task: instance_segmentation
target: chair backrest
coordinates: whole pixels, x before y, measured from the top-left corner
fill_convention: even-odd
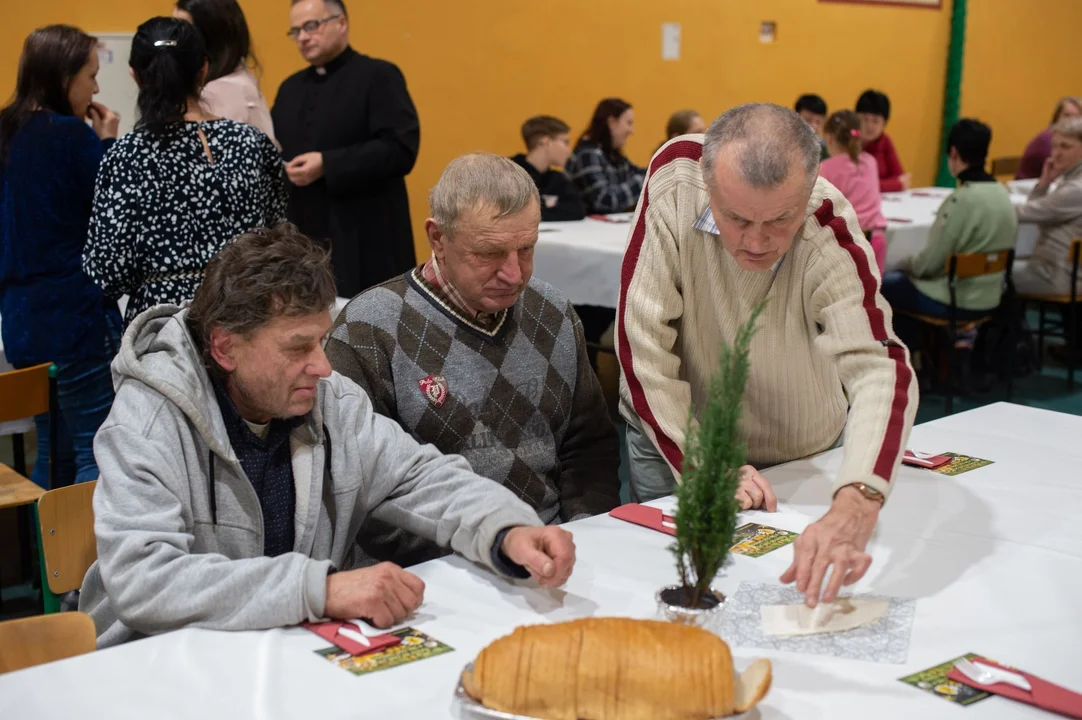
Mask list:
[[[1019,156],[1007,156],[993,159],[991,174],[996,177],[1009,175],[1013,178],[1017,173],[1021,164],[1022,158]]]
[[[0,423],[13,421],[48,413],[50,408],[49,397],[49,370],[51,363],[23,369],[0,373],[0,395],[4,400],[0,405]]]
[[[961,279],[1000,273],[1006,271],[1010,265],[1013,251],[1008,250],[991,253],[979,253],[957,254],[948,258],[946,270],[948,275]]]
[[[94,622],[88,615],[78,612],[67,612],[48,615],[42,615],[0,622],[0,674],[92,652],[96,647],[96,632]]]
[[[38,502],[38,510],[42,543],[42,558],[50,591],[56,596],[80,588],[87,570],[97,557],[92,498],[97,484],[95,480],[45,492]]]

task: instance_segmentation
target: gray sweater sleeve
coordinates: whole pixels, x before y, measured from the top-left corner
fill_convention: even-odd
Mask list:
[[[331,562],[314,560],[298,553],[234,560],[215,553],[192,554],[194,538],[186,529],[192,518],[188,474],[199,475],[199,469],[187,469],[181,454],[172,450],[166,436],[179,430],[166,414],[159,414],[150,437],[120,423],[101,428],[95,439],[95,452],[101,475],[94,497],[95,529],[98,547],[98,566],[107,595],[119,620],[137,633],[154,634],[190,626],[221,630],[252,630],[285,626],[320,618],[324,611],[326,578]]]
[[[419,443],[396,422],[373,411],[371,402],[360,388],[339,386],[342,413],[356,424],[351,431],[359,444],[363,478],[370,479],[363,484],[362,507],[369,509],[372,517],[452,549],[473,561],[506,575],[506,569],[493,563],[492,549],[501,530],[517,526],[539,526],[543,524],[535,512],[506,488],[474,473],[465,459],[457,455],[443,455],[432,445]]]

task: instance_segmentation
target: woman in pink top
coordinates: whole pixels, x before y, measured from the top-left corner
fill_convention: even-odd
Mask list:
[[[259,129],[278,146],[267,104],[249,67],[260,67],[251,45],[250,35],[244,14],[236,0],[177,0],[173,15],[177,18],[193,24],[204,38],[208,57],[207,80],[201,95],[201,105],[208,114],[247,124]]]
[[[848,110],[834,112],[827,121],[823,130],[826,147],[830,157],[821,163],[820,175],[836,187],[849,200],[872,247],[881,275],[884,268],[886,252],[886,220],[882,213],[879,175],[876,159],[862,150],[861,133],[861,122],[856,113]]]

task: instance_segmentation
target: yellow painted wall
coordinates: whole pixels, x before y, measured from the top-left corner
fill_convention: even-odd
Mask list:
[[[1082,1],[1068,0],[969,0],[969,8],[966,63],[962,91],[962,114],[983,120],[993,128],[992,156],[1020,155],[1026,143],[1050,122],[1056,101],[1063,95],[1082,95],[1082,75],[1078,71],[1078,33],[1082,25]]]
[[[507,154],[519,151],[518,126],[527,116],[544,112],[565,118],[579,133],[598,98],[621,95],[636,107],[638,132],[627,148],[633,160],[644,164],[659,141],[669,112],[694,106],[709,118],[737,103],[755,100],[790,104],[801,92],[818,91],[833,108],[851,107],[860,91],[872,85],[890,94],[894,109],[889,131],[917,185],[934,181],[948,37],[950,0],[939,10],[826,3],[811,0],[637,0],[627,3],[550,0],[546,4],[492,0],[387,2],[350,0],[354,45],[358,50],[394,61],[403,69],[422,118],[421,156],[409,182],[417,238],[426,212],[426,194],[446,162],[460,153],[481,149]],[[969,48],[962,109],[994,124],[997,150],[1012,151],[1042,127],[1055,98],[1069,91],[1082,92],[1068,57],[1073,29],[1082,26],[1082,3],[1072,0],[971,0]],[[11,94],[20,41],[34,26],[66,20],[91,31],[129,32],[148,15],[170,12],[170,0],[52,0],[35,4],[1,0],[5,6],[0,31],[0,98]],[[285,1],[242,0],[264,67],[263,88],[271,99],[282,79],[303,65],[284,33],[288,23]],[[684,30],[681,61],[661,61],[661,23],[680,22]],[[759,22],[777,22],[777,41],[771,45],[758,42]]]

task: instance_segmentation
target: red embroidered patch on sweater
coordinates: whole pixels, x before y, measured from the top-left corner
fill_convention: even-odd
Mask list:
[[[441,375],[431,375],[418,381],[421,390],[428,400],[437,408],[441,408],[448,396],[448,387],[446,379]]]

